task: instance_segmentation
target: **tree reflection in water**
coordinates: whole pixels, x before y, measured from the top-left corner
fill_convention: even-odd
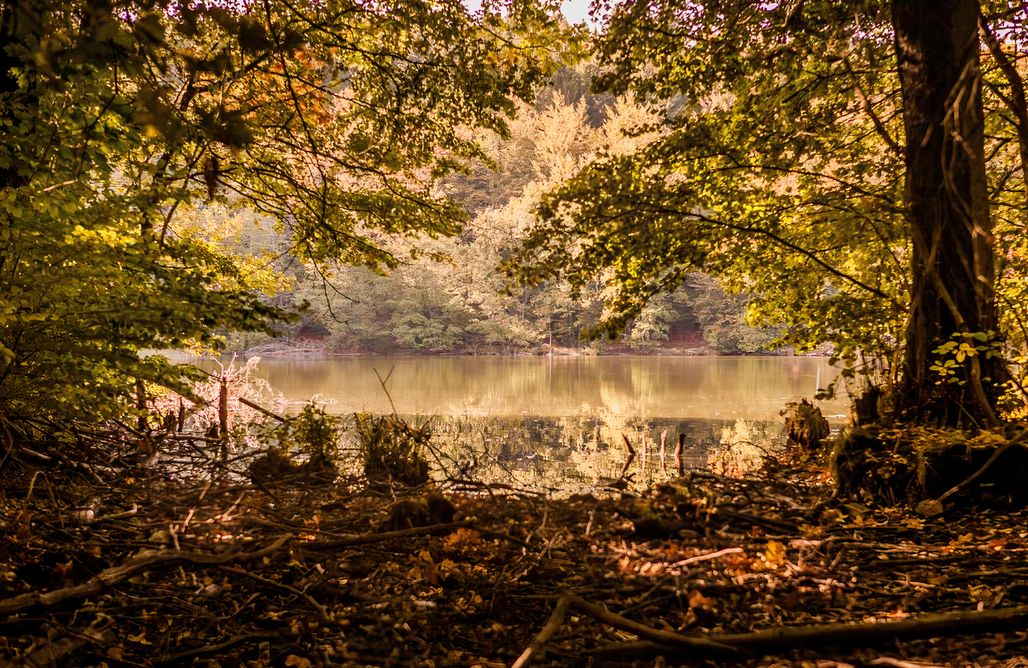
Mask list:
[[[684,434],[683,465],[685,469],[707,468],[733,475],[749,472],[761,464],[764,453],[780,451],[784,444],[784,430],[780,421],[627,418],[612,415],[603,417],[437,418],[433,420],[435,454],[440,467],[437,476],[505,484],[520,488],[562,495],[600,490],[618,480],[630,456],[623,440],[627,437],[636,453],[626,475],[631,487],[643,487],[677,476],[678,468],[674,455],[678,434]],[[661,433],[667,434],[661,451]]]

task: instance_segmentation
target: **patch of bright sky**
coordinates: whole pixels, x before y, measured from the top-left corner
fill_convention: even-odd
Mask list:
[[[574,24],[591,23],[588,13],[590,0],[564,0],[561,6],[561,10],[568,21]],[[464,0],[464,4],[472,11],[478,11],[481,7],[481,0]]]
[[[568,21],[575,24],[590,23],[588,12],[590,3],[590,0],[565,0],[561,6],[561,10]]]

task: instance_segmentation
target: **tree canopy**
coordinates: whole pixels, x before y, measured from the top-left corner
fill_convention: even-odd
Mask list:
[[[0,411],[6,420],[116,415],[141,380],[180,388],[187,371],[141,349],[216,345],[224,329],[265,329],[287,314],[260,297],[251,276],[216,246],[189,233],[189,212],[214,199],[265,214],[285,233],[292,254],[317,263],[332,258],[376,268],[394,266],[397,259],[381,245],[382,234],[452,234],[466,217],[463,210],[433,188],[440,177],[483,157],[473,131],[482,127],[501,134],[518,98],[529,98],[569,45],[569,32],[553,21],[554,8],[534,2],[491,3],[475,14],[458,1],[183,3],[4,1],[0,66],[0,112],[5,140],[0,152]]]

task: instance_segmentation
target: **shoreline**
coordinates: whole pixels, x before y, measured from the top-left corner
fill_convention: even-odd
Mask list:
[[[313,339],[276,345],[264,344],[238,350],[225,350],[221,355],[237,355],[242,357],[293,358],[382,357],[600,357],[804,357],[822,358],[830,356],[830,351],[816,351],[798,354],[789,348],[751,352],[721,353],[709,346],[671,346],[636,348],[621,344],[610,345],[599,348],[580,348],[553,346],[535,349],[509,349],[469,350],[469,349],[434,351],[400,348],[388,350],[334,349],[327,346],[311,345]]]

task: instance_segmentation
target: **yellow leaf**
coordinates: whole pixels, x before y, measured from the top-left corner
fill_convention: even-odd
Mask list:
[[[786,546],[782,543],[777,541],[769,541],[763,556],[765,562],[771,567],[777,567],[784,563],[787,550]]]

